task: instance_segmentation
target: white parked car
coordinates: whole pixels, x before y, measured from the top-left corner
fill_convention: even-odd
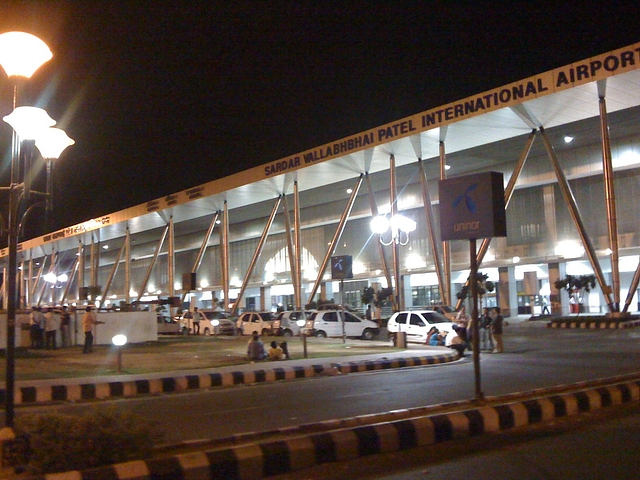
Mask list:
[[[216,334],[228,334],[228,327],[225,323],[225,328],[221,328],[221,324],[226,318],[226,314],[222,312],[204,309],[199,311],[205,316],[205,319],[201,319],[200,324],[200,334],[203,335],[208,336]],[[180,318],[180,323],[185,332],[185,333],[194,334],[193,317],[193,312],[187,311]],[[233,332],[229,334],[233,335]]]
[[[427,310],[432,310],[441,314],[446,317],[450,321],[455,321],[457,317],[458,313],[455,308],[449,305],[443,305],[437,304],[439,305],[433,305],[424,308]]]
[[[273,332],[273,320],[270,312],[245,312],[237,319],[237,326],[239,334],[244,335],[251,335],[256,332],[260,335],[271,335]]]
[[[161,314],[157,314],[157,324],[158,334],[181,334],[186,333],[184,328],[179,321],[172,318],[167,315]]]
[[[433,310],[423,310],[421,311],[405,311],[394,313],[388,322],[387,327],[389,334],[394,334],[398,332],[406,332],[406,342],[421,343],[425,343],[429,330],[434,326],[439,330],[441,334],[447,334],[445,338],[445,345],[450,346],[453,337],[457,335],[454,329],[455,323],[451,321],[443,315]]]
[[[320,310],[312,313],[301,333],[323,338],[330,337],[342,337],[344,333],[348,337],[358,337],[369,341],[379,334],[379,328],[377,324],[369,320],[362,319],[355,315],[345,310]]]
[[[309,310],[307,311],[289,311],[281,312],[273,322],[273,331],[275,335],[288,337],[291,336],[299,336],[302,327],[306,324],[306,320],[310,317],[314,310]],[[300,326],[298,322],[303,323]]]

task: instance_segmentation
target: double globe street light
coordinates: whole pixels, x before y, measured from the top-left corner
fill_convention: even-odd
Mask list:
[[[18,106],[18,86],[32,76],[37,69],[52,58],[52,53],[44,42],[33,35],[22,32],[9,32],[0,35],[0,64],[13,84],[13,112],[3,118],[13,129],[11,159],[11,177],[9,187],[1,187],[0,191],[9,192],[7,222],[8,264],[6,282],[7,331],[6,352],[5,427],[14,429],[15,363],[15,338],[17,299],[17,249],[20,221],[25,219],[34,207],[41,205],[42,201],[32,202],[32,196],[45,200],[47,211],[51,210],[52,200],[52,160],[58,158],[64,149],[74,143],[61,129],[50,128],[56,123],[44,110],[34,107]],[[46,163],[47,179],[46,193],[31,190],[32,175],[31,166],[36,147]],[[27,208],[23,214],[21,209],[23,200]]]

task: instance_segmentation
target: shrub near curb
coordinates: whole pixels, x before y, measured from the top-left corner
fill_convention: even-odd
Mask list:
[[[27,468],[31,473],[50,473],[89,469],[94,467],[150,457],[154,446],[162,437],[157,427],[138,415],[112,407],[93,409],[82,415],[72,415],[55,413],[26,415],[20,418],[17,425],[17,430],[28,434],[30,439],[30,459]]]

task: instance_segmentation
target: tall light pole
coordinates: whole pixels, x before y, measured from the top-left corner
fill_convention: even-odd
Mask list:
[[[12,140],[11,171],[11,177],[8,189],[9,198],[8,225],[8,243],[7,294],[6,386],[5,393],[5,427],[13,429],[14,424],[15,364],[15,338],[17,295],[16,281],[17,273],[18,206],[20,202],[20,193],[23,188],[20,184],[20,140],[14,128]],[[40,66],[52,58],[52,54],[47,45],[35,36],[22,32],[9,32],[0,35],[0,64],[13,82],[13,108],[17,108],[18,100],[18,84],[31,77]]]

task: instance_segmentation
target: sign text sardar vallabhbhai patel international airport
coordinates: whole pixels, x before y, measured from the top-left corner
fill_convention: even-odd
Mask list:
[[[432,129],[467,118],[521,103],[534,98],[546,95],[636,69],[640,67],[640,43],[563,67],[489,91],[391,123],[287,158],[272,162],[264,167],[264,175],[267,177],[305,166],[319,161],[326,160],[376,146],[403,137]]]

